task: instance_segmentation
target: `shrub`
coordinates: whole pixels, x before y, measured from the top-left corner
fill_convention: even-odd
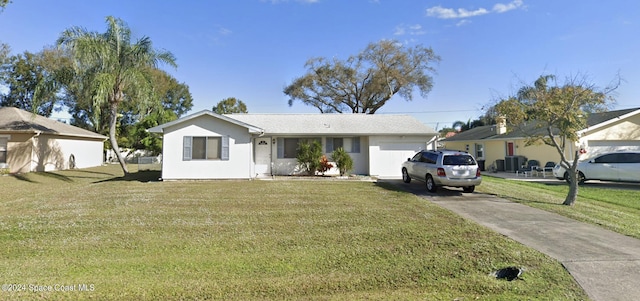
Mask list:
[[[308,141],[303,141],[299,143],[296,156],[298,164],[300,165],[303,171],[310,175],[315,174],[315,171],[319,170],[321,163],[322,151],[322,147],[320,142],[316,140],[310,142]]]
[[[330,163],[325,155],[322,155],[321,159],[320,160],[320,164],[317,170],[319,172],[323,175],[325,174],[325,172],[332,168],[333,168],[333,164]]]
[[[336,166],[339,170],[341,176],[343,176],[351,170],[353,169],[353,161],[349,154],[344,150],[345,149],[341,147],[333,151],[332,155],[332,159],[336,164]]]

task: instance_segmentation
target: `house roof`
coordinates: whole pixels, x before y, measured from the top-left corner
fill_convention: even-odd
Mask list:
[[[265,133],[269,134],[290,135],[367,135],[409,135],[413,136],[422,135],[437,135],[437,132],[432,128],[422,123],[413,117],[406,115],[368,114],[340,114],[336,113],[328,114],[321,114],[234,114],[226,116],[263,128]]]
[[[626,118],[640,113],[640,108],[633,108],[629,109],[619,110],[599,113],[594,113],[589,115],[587,121],[587,128],[580,131],[580,133],[599,128],[606,126],[618,120]]]
[[[255,134],[261,134],[265,131],[263,129],[243,122],[239,120],[228,117],[224,115],[217,114],[211,111],[207,110],[203,110],[198,112],[191,114],[170,122],[166,123],[147,129],[147,131],[154,133],[163,133],[165,128],[167,128],[177,124],[203,116],[208,116],[226,121],[248,129],[250,133]]]
[[[536,121],[530,121],[517,129],[513,129],[504,134],[497,135],[495,129],[497,125],[480,126],[463,132],[458,133],[454,136],[445,139],[445,141],[462,141],[477,140],[500,139],[505,139],[522,138],[526,136],[525,133],[529,135],[536,134],[543,135],[547,135],[546,129],[536,127]],[[588,116],[587,121],[587,127],[579,132],[582,132],[598,128],[604,126],[621,119],[640,113],[640,108],[634,108],[632,109],[628,109],[604,112],[600,113],[593,113]]]
[[[19,133],[41,133],[75,137],[91,138],[98,139],[107,139],[107,137],[78,127],[70,125],[29,112],[13,107],[0,107],[0,132]]]
[[[389,134],[398,135],[437,135],[436,131],[408,115],[339,114],[234,114],[220,115],[207,110],[204,110],[167,123],[148,129],[149,132],[162,133],[165,128],[178,124],[197,117],[206,115],[248,128],[251,133],[256,134],[297,135],[383,135]]]

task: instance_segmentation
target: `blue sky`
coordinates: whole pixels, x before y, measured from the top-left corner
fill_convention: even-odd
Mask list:
[[[133,31],[134,37],[150,36],[155,47],[171,51],[177,58],[178,69],[163,68],[189,86],[194,99],[192,112],[208,109],[224,98],[235,97],[245,101],[250,113],[315,113],[316,109],[296,103],[290,108],[282,91],[294,78],[305,74],[304,63],[311,57],[346,58],[363,50],[368,43],[386,39],[394,39],[411,46],[419,44],[432,48],[443,60],[435,66],[434,87],[425,99],[416,93],[412,102],[395,97],[377,113],[406,113],[433,127],[442,128],[457,120],[476,119],[486,105],[514,93],[523,84],[530,84],[541,74],[554,74],[562,78],[581,74],[598,87],[605,88],[619,73],[624,82],[614,93],[617,103],[614,110],[640,106],[640,1],[565,0],[441,0],[437,1],[369,0],[213,0],[206,1],[124,0],[13,0],[0,15],[0,41],[11,46],[13,53],[41,50],[45,45],[52,45],[64,29],[78,25],[94,31],[105,32],[105,16],[111,15],[123,19]]]

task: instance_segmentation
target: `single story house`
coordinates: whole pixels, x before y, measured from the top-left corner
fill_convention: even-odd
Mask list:
[[[7,169],[12,173],[21,173],[33,171],[45,171],[100,166],[103,162],[103,153],[105,136],[13,107],[0,107],[0,169]]]
[[[444,140],[444,147],[451,149],[456,149],[468,151],[485,163],[485,169],[494,168],[501,171],[505,170],[510,171],[516,170],[522,163],[524,157],[530,160],[538,160],[542,166],[547,162],[560,162],[560,156],[555,148],[544,144],[525,146],[526,137],[523,133],[536,130],[532,124],[522,126],[522,130],[507,131],[505,120],[495,125],[480,126],[457,134]],[[575,152],[579,151],[580,159],[585,159],[606,152],[622,150],[640,150],[640,108],[634,108],[600,113],[591,113],[587,119],[587,127],[578,132],[580,139],[569,144],[565,154],[568,159],[572,160]]]
[[[163,134],[163,147],[162,178],[166,180],[183,179],[247,179],[277,175],[293,175],[300,172],[296,158],[296,150],[300,141],[309,140],[316,140],[321,142],[324,152],[329,159],[333,150],[342,147],[349,153],[354,162],[354,168],[350,173],[383,177],[401,177],[400,164],[417,151],[433,148],[438,134],[430,127],[407,115],[335,114],[239,114],[221,115],[204,110],[149,129],[153,133]],[[338,170],[334,167],[326,174],[337,174]]]

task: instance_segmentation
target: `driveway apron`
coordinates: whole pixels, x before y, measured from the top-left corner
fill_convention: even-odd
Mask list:
[[[640,240],[619,234],[593,225],[581,222],[552,213],[489,195],[479,193],[467,194],[455,189],[442,189],[436,194],[428,193],[422,183],[404,184],[393,179],[392,183],[426,199],[463,217],[474,221],[525,245],[529,246],[560,261],[593,300],[640,300]]]

